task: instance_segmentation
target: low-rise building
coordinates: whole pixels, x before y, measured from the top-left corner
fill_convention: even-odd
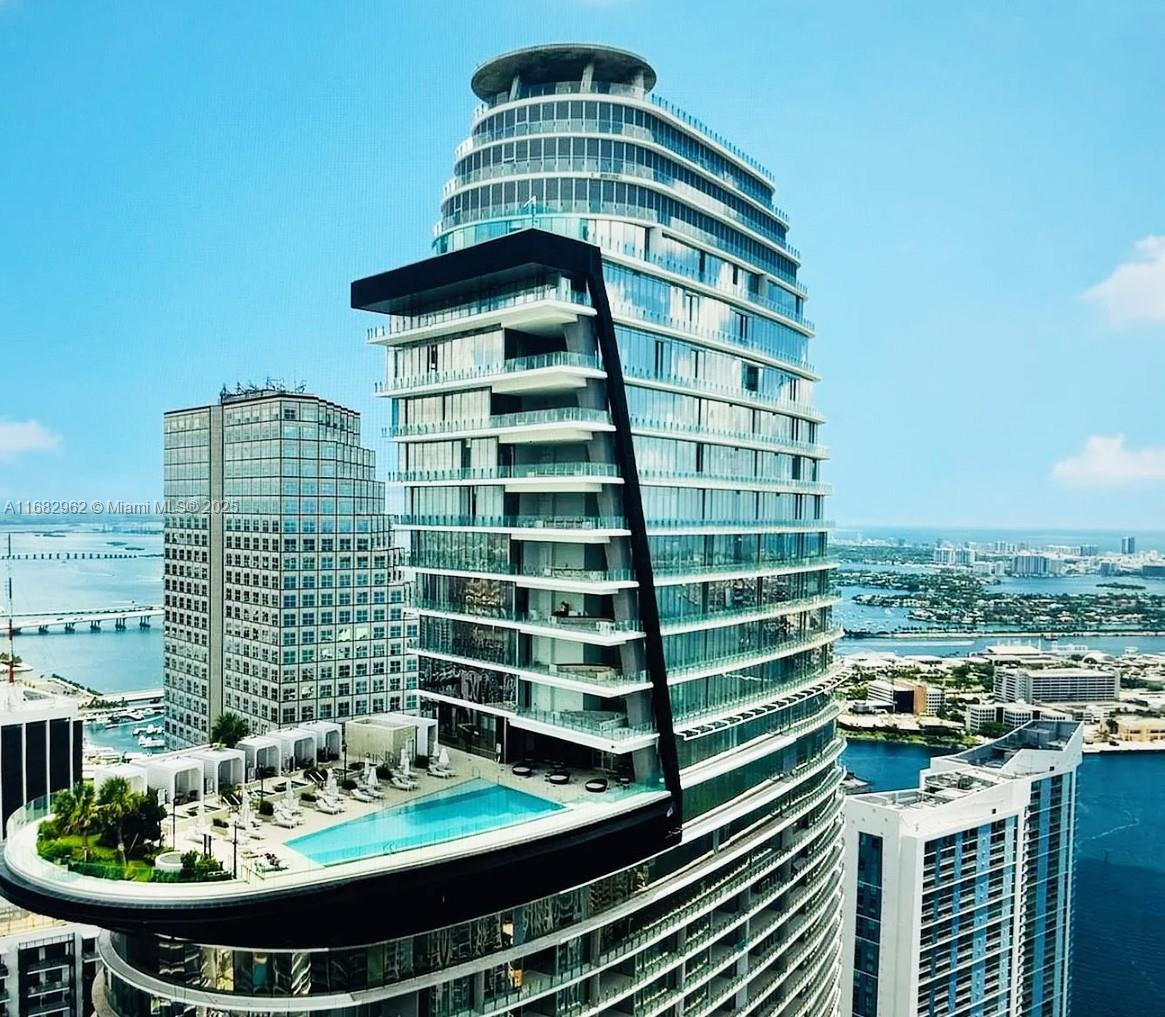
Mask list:
[[[886,706],[896,713],[907,713],[920,716],[936,714],[945,703],[945,692],[941,686],[900,678],[878,679],[869,683],[867,694],[868,701],[875,706]]]
[[[1120,740],[1134,742],[1145,742],[1165,740],[1165,718],[1135,717],[1119,716],[1114,718],[1116,725],[1115,737]]]
[[[1119,699],[1120,684],[1118,673],[1101,669],[1072,667],[997,669],[994,680],[994,697],[997,702],[1057,703],[1107,702]]]
[[[1019,701],[1014,703],[977,703],[968,705],[965,717],[966,729],[972,733],[980,733],[987,724],[1002,724],[1013,730],[1035,720],[1071,720],[1071,716],[1063,711]]]

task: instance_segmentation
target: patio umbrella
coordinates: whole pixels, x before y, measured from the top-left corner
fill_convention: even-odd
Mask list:
[[[440,749],[438,759],[438,764],[441,769],[450,769],[450,759],[446,748],[443,745]]]
[[[329,798],[333,799],[338,797],[338,786],[334,769],[329,769],[326,780],[325,789],[325,795]]]
[[[379,789],[379,784],[375,765],[371,759],[368,759],[365,769],[366,773],[366,786],[372,789]]]

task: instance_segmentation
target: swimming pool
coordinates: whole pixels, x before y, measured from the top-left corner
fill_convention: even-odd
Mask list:
[[[565,808],[560,804],[478,778],[397,806],[391,807],[288,841],[287,845],[318,864],[328,865],[351,861],[442,842],[520,823]]]

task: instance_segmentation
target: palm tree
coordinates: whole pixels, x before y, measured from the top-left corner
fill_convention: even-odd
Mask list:
[[[73,805],[71,815],[71,828],[81,836],[86,862],[89,856],[89,836],[93,823],[97,816],[96,796],[93,784],[86,782],[79,782],[74,787],[72,793]]]
[[[56,793],[52,800],[52,810],[55,820],[56,829],[61,834],[69,833],[72,829],[76,805],[76,800],[72,789],[66,788]]]
[[[250,734],[250,724],[244,717],[229,711],[225,711],[218,716],[212,726],[210,739],[212,743],[220,743],[229,748],[234,748],[237,743]]]
[[[125,821],[137,808],[137,796],[124,778],[115,777],[108,780],[102,785],[97,802],[102,821],[113,826],[116,833],[117,846],[121,863],[123,867],[127,864],[124,833]]]

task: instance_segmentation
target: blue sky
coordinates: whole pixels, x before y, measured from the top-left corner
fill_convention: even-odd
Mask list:
[[[222,384],[277,376],[359,409],[376,444],[387,413],[370,393],[383,368],[380,351],[363,345],[366,318],[347,308],[349,280],[426,256],[440,192],[476,101],[467,84],[474,66],[498,51],[539,42],[597,40],[641,52],[659,71],[657,91],[727,135],[773,171],[804,262],[832,463],[835,516],[843,522],[1035,527],[1159,528],[1165,491],[1165,117],[1165,8],[1156,3],[678,3],[667,0],[457,3],[54,4],[0,0],[0,498],[151,499],[160,495],[160,416],[165,409],[212,401]]]

